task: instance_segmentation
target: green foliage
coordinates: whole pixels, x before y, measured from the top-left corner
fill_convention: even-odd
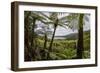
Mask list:
[[[40,22],[45,24],[46,25],[52,24],[52,26],[55,26],[56,24],[56,27],[59,26],[66,28],[67,25],[68,28],[75,29],[76,29],[78,25],[75,24],[78,24],[78,21],[77,21],[79,17],[79,14],[71,14],[70,16],[66,16],[60,19],[58,19],[58,15],[62,13],[51,13],[51,16],[49,17],[44,14],[40,12],[25,12],[25,35],[27,35],[27,37],[25,36],[26,39],[24,40],[28,40],[24,43],[26,43],[25,46],[25,57],[29,57],[31,58],[27,60],[34,61],[45,60],[58,60],[69,59],[73,59],[77,58],[77,40],[79,39],[74,36],[75,38],[74,40],[73,37],[69,37],[71,38],[69,40],[68,38],[59,40],[57,39],[53,39],[52,43],[50,46],[51,40],[52,39],[47,39],[46,46],[46,48],[44,48],[45,38],[44,36],[40,36],[35,33],[35,28],[37,27],[36,22],[36,21],[40,21]],[[83,36],[84,40],[84,50],[83,57],[84,59],[89,58],[90,58],[90,31],[88,32],[84,32]],[[49,53],[49,59],[48,58],[47,54],[48,55]],[[66,19],[68,20],[70,21],[66,21]],[[47,21],[48,19],[50,22]],[[77,26],[74,28],[72,27]],[[52,49],[52,51],[49,50]],[[67,23],[70,22],[69,24]],[[47,22],[45,22],[46,20]],[[34,24],[34,28],[33,26]],[[74,24],[76,25],[73,25]]]
[[[69,59],[73,59],[77,57],[77,39],[75,40],[69,40],[65,39],[63,40],[59,40],[55,39],[52,46],[53,52],[49,52],[48,47],[49,49],[50,42],[50,38],[47,43],[47,47],[45,50],[43,47],[44,41],[44,37],[42,36],[43,37],[39,36],[38,37],[37,41],[38,43],[38,48],[40,48],[45,51],[46,54],[48,52],[50,55],[50,59],[53,60]],[[90,33],[88,32],[84,32],[84,49],[83,58],[86,59],[86,58],[90,58]],[[42,58],[41,60],[43,60]]]
[[[90,58],[90,51],[84,51],[83,58]]]
[[[53,60],[58,60],[69,59],[73,59],[77,57],[77,39],[75,40],[69,40],[65,39],[63,40],[59,40],[55,39],[52,46],[53,52],[51,52],[48,50],[50,43],[50,39],[48,39],[47,46],[47,48],[45,49],[43,48],[44,42],[44,36],[38,36],[36,40],[37,44],[37,48],[39,49],[40,56],[35,56],[38,57],[32,60],[42,60],[46,59],[47,61],[46,56],[47,55],[43,56],[42,56],[44,52],[44,54],[49,53],[50,55],[50,59]],[[87,32],[85,33],[84,34],[84,50],[83,57],[84,59],[89,58],[90,58],[90,34],[91,33]],[[43,52],[40,52],[41,51]]]

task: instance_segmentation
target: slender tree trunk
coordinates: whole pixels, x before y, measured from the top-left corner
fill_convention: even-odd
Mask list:
[[[55,34],[57,26],[57,24],[55,24],[54,31],[52,37],[50,44],[48,51],[47,59],[51,58],[50,57],[49,51],[50,52],[52,52],[52,47]]]
[[[31,34],[31,45],[30,50],[31,48],[31,54],[32,56],[31,61],[33,57],[34,59],[35,57],[35,31],[34,31],[36,19],[34,18],[33,17],[33,22]]]
[[[45,34],[45,36],[44,47],[43,49],[46,49],[47,47],[47,34]]]
[[[25,29],[25,32],[24,30],[25,36],[24,34],[25,40],[25,55],[24,58],[25,56],[25,61],[30,61],[31,59],[30,49],[29,42],[30,42],[29,39],[29,17],[31,13],[29,12],[25,18],[24,20],[25,26],[24,25]],[[24,15],[25,15],[25,14],[24,13]]]
[[[83,18],[84,14],[80,14],[79,19],[79,23],[78,36],[78,40],[77,53],[77,57],[78,59],[82,59],[83,51],[84,53],[83,40]]]
[[[33,22],[31,34],[31,47],[34,47],[35,45],[35,31],[34,31],[36,19],[34,18],[33,17]]]
[[[51,41],[49,48],[49,51],[52,51],[52,47],[55,34],[57,26],[56,28],[55,26],[53,34]]]
[[[47,50],[46,52],[47,46],[47,35],[46,33],[44,39],[45,37],[44,41],[45,39],[44,44],[43,50],[44,49],[42,53],[42,58],[45,60],[47,57]]]

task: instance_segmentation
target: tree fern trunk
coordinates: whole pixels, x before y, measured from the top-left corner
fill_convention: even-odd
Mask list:
[[[49,52],[52,52],[52,47],[55,34],[57,26],[55,23],[54,31],[52,37],[50,44],[48,51],[47,59],[51,58],[50,57],[50,56]]]
[[[31,47],[34,47],[35,45],[35,32],[34,31],[36,19],[34,18],[33,17],[33,22],[31,34]]]
[[[45,34],[45,38],[44,45],[44,49],[48,48],[47,47],[47,34]]]
[[[55,34],[56,30],[56,26],[53,33],[53,34],[49,48],[49,51],[52,51],[52,47]]]
[[[84,14],[80,14],[79,19],[79,23],[78,36],[78,40],[77,53],[77,57],[78,59],[82,59],[83,51],[84,53],[83,40],[83,18]]]
[[[44,45],[43,49],[44,49],[42,53],[42,58],[45,60],[47,57],[47,50],[46,52],[47,46],[47,34],[45,34],[44,38],[45,42],[44,40]]]
[[[30,61],[31,59],[30,50],[29,41],[30,43],[29,38],[29,17],[31,13],[29,12],[25,18],[24,20],[25,26],[24,25],[25,29],[25,32],[24,30],[25,36],[24,34],[25,40],[24,38],[25,42],[24,45],[25,43],[25,57],[24,55],[25,61]],[[26,11],[25,14],[23,15],[26,15]]]
[[[31,48],[31,54],[32,56],[31,61],[33,57],[34,59],[35,57],[35,31],[34,33],[36,19],[34,17],[33,19],[33,23],[31,33],[31,45],[30,50]]]

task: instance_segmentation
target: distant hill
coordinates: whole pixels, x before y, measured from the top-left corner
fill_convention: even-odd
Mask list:
[[[73,33],[68,35],[67,34],[66,39],[71,40],[69,39],[74,40],[78,39],[78,33]],[[90,30],[86,31],[84,31],[84,35],[90,34]]]
[[[64,36],[55,36],[55,39],[63,39],[74,40],[78,39],[78,33],[71,33],[71,34]],[[84,31],[84,35],[90,34],[90,30],[86,31]]]

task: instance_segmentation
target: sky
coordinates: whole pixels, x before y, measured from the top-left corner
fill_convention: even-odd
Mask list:
[[[79,31],[75,30],[73,32],[73,30],[67,27],[67,29],[66,29],[62,27],[58,26],[56,31],[55,36],[61,36],[68,35],[72,33],[77,33]],[[90,23],[89,25],[88,23],[84,25],[83,30],[85,31],[90,30]]]
[[[68,35],[72,33],[77,33],[78,31],[78,29],[74,30],[74,31],[71,29],[67,27],[68,28],[64,28],[60,26],[58,26],[55,33],[55,36],[63,36]],[[90,30],[90,16],[88,16],[89,20],[88,23],[85,19],[84,24],[86,25],[83,26],[83,30],[86,31],[86,30]],[[41,26],[45,26],[40,22],[37,22],[38,26],[38,29],[41,29]],[[65,15],[68,15],[70,13],[65,13]],[[55,29],[51,28],[51,32],[52,31]],[[45,14],[48,15],[47,11]],[[62,17],[60,14],[59,18]],[[64,15],[63,14],[63,16],[64,16]]]

